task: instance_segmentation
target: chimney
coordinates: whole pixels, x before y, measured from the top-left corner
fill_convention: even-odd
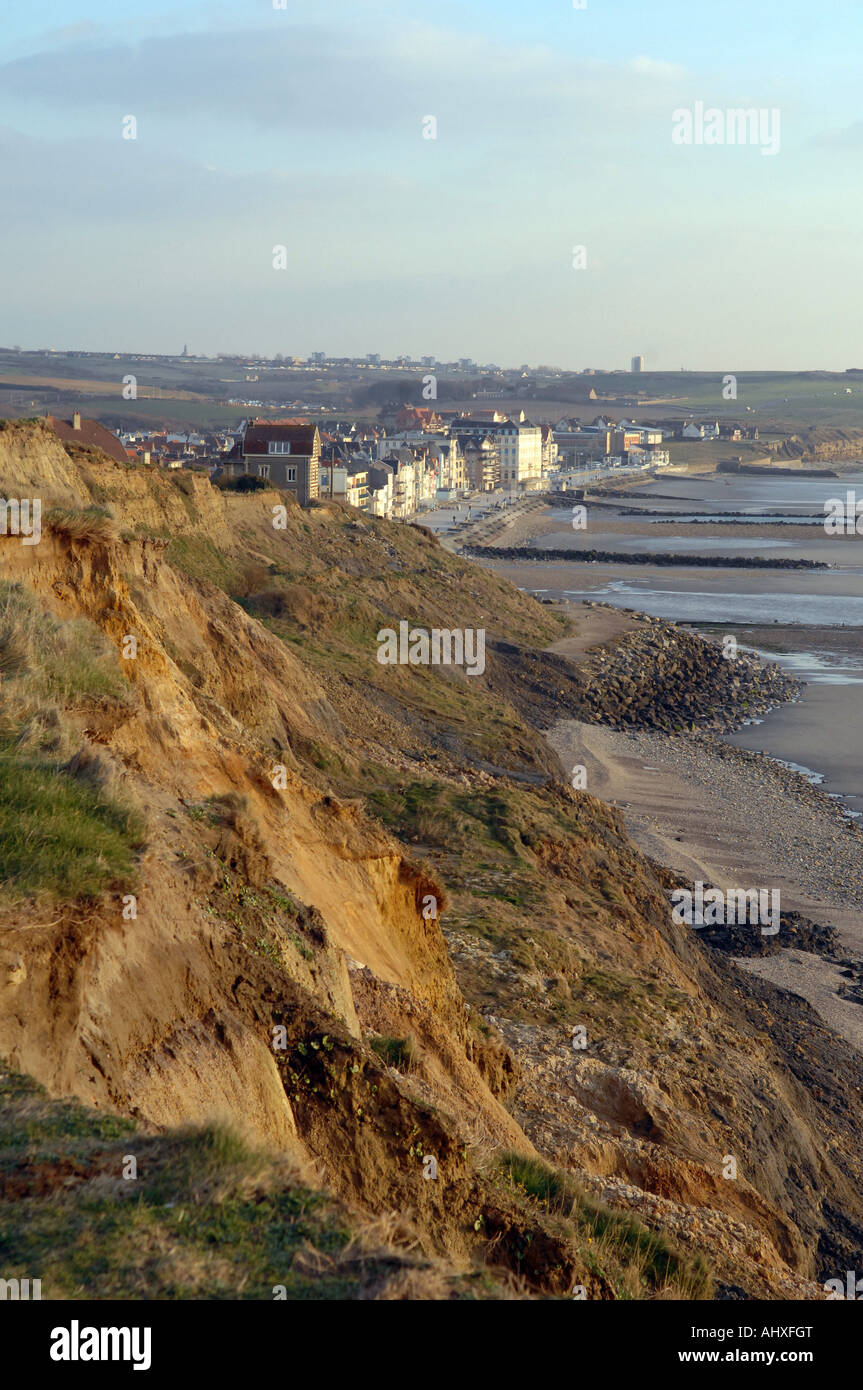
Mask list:
[[[76,410],[73,414],[72,426],[75,431],[80,431],[82,426],[81,419],[81,412]]]

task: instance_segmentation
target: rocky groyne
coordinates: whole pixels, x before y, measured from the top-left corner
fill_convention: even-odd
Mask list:
[[[583,678],[583,719],[622,729],[657,729],[667,732],[706,730],[726,732],[798,695],[801,686],[777,666],[700,637],[670,623],[643,614],[639,626],[624,634],[615,644],[596,648],[582,658],[579,668]]]
[[[736,556],[636,552],[621,552],[590,549],[559,550],[523,547],[492,547],[469,545],[461,548],[458,553],[473,558],[487,558],[496,560],[580,563],[608,563],[634,565],[750,569],[820,570],[832,568],[828,563],[797,558],[774,558],[755,556]]]

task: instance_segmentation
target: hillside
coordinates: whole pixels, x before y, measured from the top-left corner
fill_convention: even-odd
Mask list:
[[[291,1297],[564,1297],[580,1285],[589,1297],[819,1297],[818,1282],[852,1266],[863,1228],[860,1148],[851,1116],[863,1093],[863,1061],[800,1003],[749,976],[670,918],[667,877],[629,842],[617,811],[570,785],[543,733],[559,716],[606,718],[597,684],[550,647],[567,634],[564,618],[481,568],[445,552],[423,528],[369,519],[332,503],[301,510],[277,493],[221,493],[205,480],[70,454],[38,421],[0,428],[0,495],[43,498],[41,543],[0,535],[0,1056],[0,1256],[10,1271],[34,1266],[50,1220],[66,1234],[44,1269],[57,1297],[264,1297],[283,1284]],[[427,627],[486,629],[486,670],[378,664],[376,634],[404,620]],[[127,1222],[153,1256],[144,1273],[121,1252]],[[713,708],[707,688],[694,692],[693,719]],[[235,1270],[219,1251],[224,1238],[244,1252]],[[140,1159],[135,1186],[121,1177],[126,1154]],[[576,1027],[588,1030],[585,1051],[570,1045]],[[737,1158],[737,1179],[722,1177],[728,1154]]]

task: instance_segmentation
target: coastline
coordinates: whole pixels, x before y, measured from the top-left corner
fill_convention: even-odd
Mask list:
[[[546,733],[567,781],[575,765],[586,768],[586,790],[620,810],[629,835],[645,854],[684,881],[700,879],[724,890],[753,887],[779,889],[783,912],[797,912],[823,926],[834,927],[848,958],[845,962],[785,947],[772,956],[735,958],[740,967],[806,999],[830,1027],[863,1053],[863,1006],[842,992],[848,964],[857,970],[863,962],[863,832],[831,797],[800,774],[762,753],[740,749],[710,733],[666,733],[651,729],[619,730],[603,725],[562,718]],[[615,639],[637,619],[620,611],[586,607],[578,611],[579,634],[556,645],[577,663],[584,653]]]
[[[654,606],[653,613],[691,633],[706,629],[713,640],[728,631],[735,631],[743,648],[803,679],[801,695],[719,736],[712,732],[671,732],[649,727],[627,729],[563,718],[546,733],[567,782],[575,765],[586,767],[587,791],[621,810],[628,834],[645,854],[683,881],[702,880],[723,889],[755,887],[779,889],[783,909],[835,930],[846,960],[790,944],[769,955],[734,958],[742,969],[808,1001],[828,1026],[863,1053],[863,1011],[859,990],[863,957],[863,832],[848,813],[863,806],[854,762],[848,760],[835,731],[854,729],[856,690],[841,668],[863,663],[863,627],[800,621],[802,572],[774,570],[769,577],[770,604],[781,618],[745,621],[675,618]],[[497,520],[480,562],[548,603],[561,604],[576,622],[576,634],[555,644],[553,650],[589,671],[598,648],[608,652],[643,622],[652,587],[673,607],[694,592],[708,613],[714,606],[746,609],[748,591],[767,592],[751,571],[714,568],[664,570],[608,559],[573,566],[565,559],[494,558],[494,550],[567,541],[580,549],[590,544],[584,531],[564,536],[561,508],[530,505]],[[817,590],[834,609],[848,588],[843,565],[860,563],[855,541],[830,547],[814,527],[728,520],[720,525],[726,545],[755,538],[784,543],[779,553],[831,561],[831,569],[818,571]],[[631,548],[634,537],[674,536],[694,552],[704,544],[709,525],[608,515],[614,499],[604,496],[594,511],[596,526],[613,546]],[[603,602],[606,592],[627,589],[635,607]],[[812,667],[826,653],[837,670],[826,682]]]

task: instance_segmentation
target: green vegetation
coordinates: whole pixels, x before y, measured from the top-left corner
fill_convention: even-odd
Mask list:
[[[77,1157],[97,1142],[111,1143],[134,1131],[134,1123],[122,1117],[86,1108],[75,1100],[50,1100],[42,1086],[28,1075],[0,1069],[0,1180],[7,1177],[22,1156],[30,1163],[57,1160],[59,1139],[68,1157]]]
[[[705,1299],[711,1296],[710,1272],[702,1257],[690,1258],[682,1254],[667,1237],[651,1230],[628,1213],[613,1210],[584,1193],[568,1174],[540,1160],[506,1152],[499,1161],[499,1169],[507,1185],[556,1217],[573,1237],[588,1268],[605,1276],[615,1288],[618,1297],[626,1299],[662,1296],[686,1299]]]
[[[193,804],[185,806],[186,814],[194,821],[212,826],[219,825],[220,817],[211,799],[201,804]]]
[[[391,1282],[411,1278],[414,1297],[499,1297],[500,1289],[485,1271],[462,1278],[449,1275],[445,1285],[434,1266],[420,1254],[386,1243],[386,1230],[364,1226],[358,1216],[306,1181],[284,1155],[254,1148],[225,1126],[192,1127],[156,1135],[139,1133],[132,1122],[68,1101],[52,1101],[33,1079],[0,1069],[0,1245],[3,1277],[40,1278],[43,1299],[88,1300],[336,1300],[365,1298]]]
[[[386,1065],[399,1070],[407,1070],[410,1066],[413,1056],[413,1044],[411,1039],[384,1036],[370,1038],[370,1046]]]
[[[507,767],[530,760],[540,740],[519,703],[531,697],[531,686],[517,677],[496,681],[491,670],[499,663],[492,647],[497,636],[532,649],[562,637],[569,627],[565,617],[538,604],[489,572],[473,569],[444,550],[419,527],[393,525],[373,518],[356,519],[342,509],[332,512],[322,505],[304,512],[289,507],[287,529],[265,537],[257,530],[247,538],[269,563],[267,568],[247,566],[241,581],[226,587],[243,608],[289,647],[325,686],[347,684],[383,708],[387,722],[384,739],[406,749],[430,744]],[[459,667],[383,665],[377,661],[379,630],[397,626],[402,619],[423,628],[482,629],[486,632],[486,672],[472,677]],[[317,758],[320,769],[339,776],[325,753]],[[357,782],[350,788],[340,779],[343,791],[361,791]]]
[[[285,1285],[288,1297],[324,1299],[356,1296],[362,1286],[362,1266],[315,1271],[291,1266],[297,1253],[312,1243],[323,1264],[346,1249],[350,1236],[343,1215],[328,1198],[297,1180],[280,1158],[252,1150],[230,1130],[217,1126],[173,1132],[159,1138],[135,1133],[133,1124],[68,1102],[53,1102],[30,1078],[0,1074],[0,1246],[4,1253],[4,1274],[23,1269],[42,1279],[43,1298],[272,1299],[275,1286]],[[138,1177],[123,1179],[126,1155],[136,1158]]]
[[[228,593],[233,593],[238,586],[240,573],[238,565],[230,559],[212,542],[202,537],[178,536],[171,540],[165,552],[167,560],[177,569],[193,579],[209,581]]]
[[[222,490],[243,493],[266,490],[272,486],[267,479],[249,474],[244,474],[234,478],[222,477],[216,485]]]
[[[500,862],[514,858],[522,858],[545,837],[571,832],[572,825],[563,812],[543,807],[532,794],[522,792],[512,787],[485,789],[481,793],[461,791],[448,784],[430,781],[411,783],[402,789],[393,789],[371,792],[366,800],[369,808],[401,838],[476,854],[492,852]]]
[[[86,508],[53,509],[46,516],[45,523],[55,533],[77,542],[108,541],[116,539],[117,531],[110,511],[98,505],[94,505]]]
[[[130,884],[134,877],[135,851],[143,845],[143,825],[137,813],[108,796],[103,790],[42,758],[23,756],[16,747],[0,744],[0,783],[4,789],[0,804],[0,863],[3,873],[3,894],[27,897],[45,893],[60,899],[95,898],[114,883]]]
[[[143,824],[137,813],[110,792],[111,766],[86,753],[64,760],[63,749],[80,748],[80,737],[66,720],[65,711],[94,703],[132,704],[136,696],[121,672],[118,654],[105,635],[89,619],[62,621],[43,609],[33,594],[20,585],[0,581],[0,781],[4,791],[0,806],[0,863],[4,880],[3,896],[28,897],[44,893],[62,900],[96,897],[116,882],[132,882],[136,850],[143,844]]]

